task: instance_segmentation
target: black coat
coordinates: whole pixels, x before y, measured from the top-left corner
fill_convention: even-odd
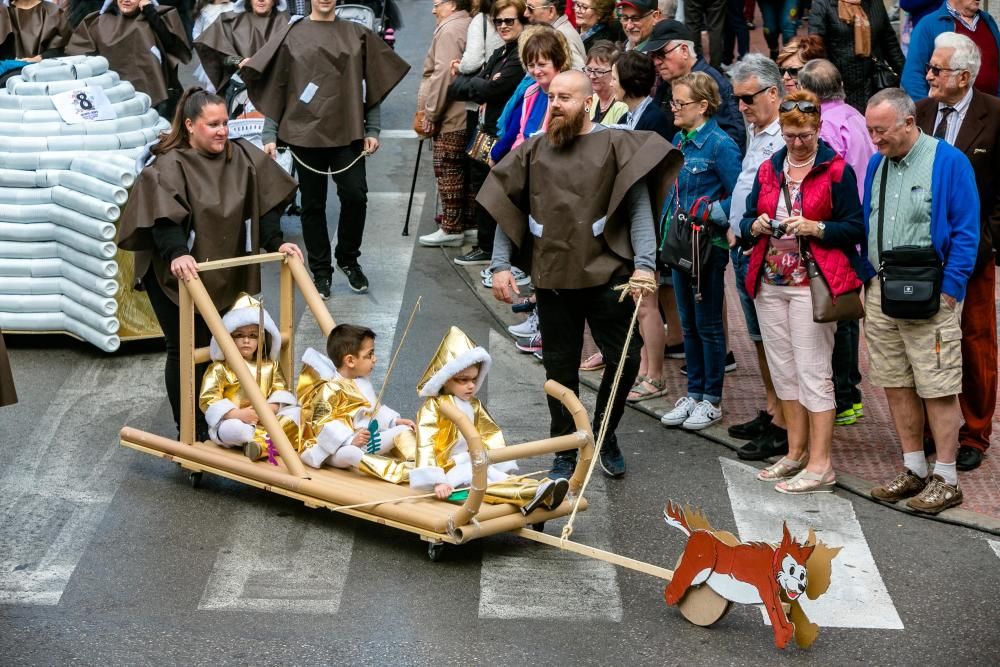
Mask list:
[[[860,58],[854,54],[854,28],[838,18],[838,0],[814,0],[809,21],[809,32],[823,37],[828,59],[838,68],[843,80],[847,103],[864,114],[867,101],[877,91],[874,80],[875,67],[870,58]],[[896,33],[893,29],[884,6],[881,0],[861,0],[861,5],[868,15],[871,29],[871,51],[873,56],[888,64],[898,74],[902,74],[904,59]]]
[[[458,75],[448,88],[448,100],[469,101],[486,105],[484,117],[484,130],[490,134],[497,135],[497,122],[508,100],[512,95],[523,78],[525,73],[520,62],[516,40],[499,48],[492,54],[478,74],[470,75]]]

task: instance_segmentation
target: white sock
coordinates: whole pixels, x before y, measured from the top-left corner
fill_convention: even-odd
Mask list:
[[[958,482],[956,462],[944,463],[937,461],[934,466],[934,473],[942,478],[949,485],[957,486]]]
[[[924,451],[917,451],[915,452],[904,452],[903,456],[905,467],[921,478],[926,478],[928,473],[928,466]]]

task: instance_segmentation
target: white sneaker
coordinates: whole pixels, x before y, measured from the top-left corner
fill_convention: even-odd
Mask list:
[[[722,417],[722,413],[721,409],[714,406],[707,400],[703,400],[696,405],[688,418],[680,425],[686,430],[700,430],[708,427],[720,421]]]
[[[538,331],[539,322],[536,308],[525,321],[517,325],[508,326],[508,331],[513,335],[520,338],[529,338],[535,335]]]
[[[460,233],[456,234],[448,234],[439,228],[433,233],[419,237],[419,242],[421,246],[428,247],[460,247],[464,244],[465,238],[464,234]]]
[[[689,396],[685,396],[675,401],[675,407],[661,417],[660,421],[663,426],[678,426],[683,424],[687,421],[699,402]]]
[[[490,277],[492,273],[489,267],[487,265],[487,267],[481,270],[479,274],[482,279],[485,279]]]
[[[464,231],[464,241],[476,243],[478,240],[478,229],[470,229]]]
[[[512,267],[511,270],[512,275],[515,281],[516,285],[521,286],[525,285],[530,284],[531,280],[530,276],[526,274],[520,269],[517,267]]]

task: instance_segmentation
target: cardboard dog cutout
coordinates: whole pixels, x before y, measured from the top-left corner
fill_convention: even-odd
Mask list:
[[[795,542],[784,523],[782,541],[777,545],[760,542],[741,543],[732,533],[714,530],[701,511],[669,502],[664,509],[664,517],[667,524],[680,530],[689,537],[673,578],[665,590],[665,600],[669,606],[677,605],[692,587],[704,584],[726,599],[741,604],[762,604],[771,622],[776,646],[783,649],[793,637],[800,648],[808,648],[818,636],[819,627],[810,622],[799,602],[802,595],[814,600],[827,591],[830,585],[831,563],[842,548],[832,548],[817,540],[811,528],[804,543]]]

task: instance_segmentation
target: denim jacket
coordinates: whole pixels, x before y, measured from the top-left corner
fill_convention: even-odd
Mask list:
[[[660,214],[659,229],[661,241],[670,225],[674,212],[679,207],[688,211],[699,197],[706,196],[713,202],[711,220],[721,227],[727,227],[732,192],[742,168],[740,152],[736,144],[720,126],[714,118],[710,118],[690,141],[683,141],[683,132],[678,132],[673,142],[684,154],[684,164],[677,178],[676,187],[669,195]],[[714,242],[721,247],[729,247],[722,235],[715,237]]]

